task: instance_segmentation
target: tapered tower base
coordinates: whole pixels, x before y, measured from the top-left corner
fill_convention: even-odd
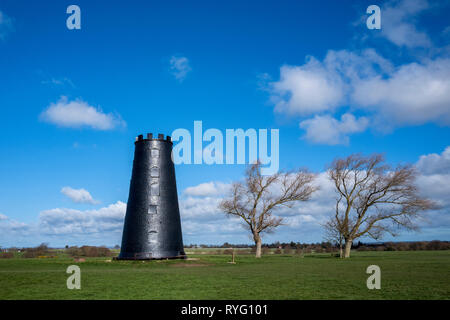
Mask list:
[[[171,156],[172,148],[171,138],[167,136],[164,140],[164,135],[160,134],[154,139],[152,134],[148,134],[146,139],[141,135],[136,138],[133,168],[122,239],[121,251],[117,259],[122,260],[180,259],[186,258],[183,245],[174,166]]]
[[[177,256],[170,254],[158,256],[151,256],[150,254],[146,254],[133,256],[124,254],[123,256],[122,254],[115,258],[115,260],[158,260],[177,259],[187,259],[187,255],[177,255]]]

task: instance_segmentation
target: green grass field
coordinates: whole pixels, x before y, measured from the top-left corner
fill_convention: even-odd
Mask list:
[[[195,254],[190,256],[199,260],[139,261],[109,261],[105,258],[87,258],[85,262],[75,263],[72,258],[65,257],[42,259],[28,259],[22,258],[0,259],[0,299],[450,299],[450,251],[412,251],[408,252],[355,252],[349,260],[343,260],[333,257],[329,254],[315,254],[302,257],[295,255],[268,255],[259,260],[249,255],[236,255],[236,264],[229,264],[230,256],[222,255]],[[366,286],[366,267],[373,264],[378,265],[381,269],[381,290],[368,290]],[[67,277],[66,268],[73,263],[81,267],[81,290],[69,290],[66,286]]]

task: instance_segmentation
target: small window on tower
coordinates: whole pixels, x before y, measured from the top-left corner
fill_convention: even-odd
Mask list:
[[[154,158],[159,158],[159,149],[151,149],[151,157]]]
[[[159,187],[159,183],[155,183],[151,184],[151,195],[154,196],[159,196],[160,192]]]
[[[150,198],[150,203],[153,205],[158,205],[159,203],[159,196],[155,196],[151,195]]]
[[[149,214],[157,214],[157,206],[155,205],[150,205],[148,211]]]
[[[155,166],[151,168],[151,177],[159,177],[159,168]]]

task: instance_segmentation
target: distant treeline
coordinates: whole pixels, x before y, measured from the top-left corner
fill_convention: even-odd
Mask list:
[[[404,251],[427,250],[450,250],[450,241],[444,241],[434,240],[432,241],[397,242],[394,242],[364,243],[360,241],[352,245],[352,249],[359,251]],[[287,243],[274,242],[269,244],[266,243],[262,245],[262,248],[272,249],[295,250],[299,249],[306,253],[315,252],[335,252],[339,251],[338,245],[330,242],[312,243],[291,242]],[[254,248],[254,245],[244,244],[232,244],[225,242],[224,244],[220,245],[191,244],[184,247],[189,248]]]
[[[55,257],[59,253],[63,253],[75,258],[84,257],[110,257],[118,255],[103,245],[99,247],[93,246],[74,246],[63,249],[50,249],[47,244],[44,243],[36,247],[24,248],[4,248],[0,249],[0,258],[11,258],[15,257],[30,258],[50,258]],[[352,247],[353,250],[362,251],[405,251],[428,250],[450,250],[450,241],[444,241],[434,240],[432,241],[398,242],[389,242],[369,243],[357,242]],[[312,243],[305,243],[293,242],[285,243],[276,242],[268,244],[262,244],[262,254],[274,253],[281,254],[329,253],[338,252],[340,247],[330,242]],[[191,244],[184,247],[188,249],[193,248],[226,249],[219,252],[221,254],[232,254],[231,248],[238,249],[250,249],[248,250],[239,250],[236,254],[249,254],[255,252],[255,246],[247,244],[231,244],[226,242],[221,245],[202,245]]]
[[[25,258],[51,258],[56,257],[58,252],[64,253],[72,257],[110,257],[115,255],[111,250],[104,246],[97,247],[95,246],[83,246],[79,247],[75,246],[71,247],[66,246],[65,249],[50,249],[46,243],[43,243],[36,247],[22,248],[17,248],[15,247],[6,249],[2,249],[0,253],[0,258],[12,258],[15,256]]]

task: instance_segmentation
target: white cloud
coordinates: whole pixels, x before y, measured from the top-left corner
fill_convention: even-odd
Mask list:
[[[11,237],[15,237],[19,235],[25,235],[29,233],[32,228],[31,227],[31,226],[25,223],[14,220],[3,214],[0,214],[0,239],[4,238],[7,239],[11,239]]]
[[[317,115],[313,118],[300,122],[300,128],[307,130],[304,138],[314,143],[334,145],[341,144],[349,144],[349,139],[348,134],[364,131],[367,128],[369,121],[366,117],[355,118],[355,116],[348,113],[342,115],[340,120],[338,120],[329,115],[319,116]]]
[[[116,203],[96,210],[87,210],[83,211],[65,208],[57,208],[41,212],[39,216],[39,228],[41,233],[52,235],[60,235],[89,234],[107,232],[122,232],[124,218],[126,211],[126,204],[118,200]]]
[[[425,175],[440,174],[450,174],[450,145],[440,154],[432,153],[433,154],[424,155],[420,156],[419,160],[416,166],[419,170],[419,171]]]
[[[297,114],[305,115],[326,110],[331,110],[338,106],[343,102],[344,96],[343,87],[344,85],[340,77],[333,73],[331,73],[318,61],[311,56],[305,65],[299,66],[282,66],[280,70],[280,80],[276,82],[272,83],[272,101],[275,102],[275,111],[280,113]]]
[[[302,226],[305,224],[312,223],[316,224],[318,223],[317,219],[314,216],[307,214],[303,215],[297,215],[289,217],[287,217],[284,221],[284,222],[288,227],[293,228],[297,228]]]
[[[192,69],[190,66],[188,58],[184,57],[174,56],[172,56],[169,63],[170,63],[170,70],[172,74],[177,80],[181,82],[185,79],[187,75]]]
[[[411,48],[416,47],[427,47],[431,46],[431,41],[425,32],[418,31],[414,24],[417,16],[430,7],[428,1],[424,0],[405,0],[401,1],[390,1],[383,6],[381,10],[381,35],[393,43],[398,46],[403,46]]]
[[[79,99],[71,101],[68,101],[67,97],[63,96],[57,103],[53,103],[48,106],[48,108],[41,113],[40,118],[45,121],[63,127],[70,127],[74,128],[83,127],[90,127],[99,130],[110,130],[118,126],[124,126],[125,122],[118,117],[111,114],[104,114],[101,109],[91,106],[86,102]]]
[[[439,228],[450,228],[450,153],[450,146],[447,146],[441,154],[434,154],[422,155],[416,165],[417,168],[421,174],[418,176],[417,185],[421,191],[422,195],[434,201],[438,206],[438,210],[435,210],[425,215],[426,221],[426,226],[431,230]]]
[[[421,174],[418,178],[417,184],[422,191],[423,195],[433,200],[441,207],[440,212],[445,213],[449,216],[447,219],[450,219],[450,184],[449,185],[450,177],[450,145],[440,154],[433,153],[421,156],[416,164],[416,167]],[[433,222],[436,222],[436,214],[433,218]]]
[[[5,40],[7,36],[13,29],[13,23],[11,18],[1,11],[0,12],[0,40]]]
[[[348,103],[350,94],[353,89],[353,83],[363,78],[371,78],[381,74],[383,75],[393,70],[392,64],[378,54],[372,49],[367,49],[360,52],[352,52],[345,50],[336,51],[330,50],[322,62],[313,57],[308,57],[307,62],[300,66],[281,66],[280,71],[280,80],[269,83],[268,88],[271,95],[270,99],[275,104],[275,112],[284,113],[291,115],[308,115],[328,111],[332,111]]]
[[[236,238],[236,236],[243,236],[244,242],[247,240],[247,233],[242,227],[240,219],[234,218],[230,218],[220,211],[219,205],[227,191],[229,190],[230,184],[219,182],[207,182],[195,186],[189,187],[184,190],[183,195],[180,200],[180,211],[182,223],[182,228],[183,232],[186,236],[187,243],[192,242],[202,242],[198,239],[209,238],[213,235],[217,239],[213,241],[221,241],[219,239]]]
[[[180,202],[180,212],[182,217],[187,219],[200,217],[205,218],[212,219],[220,213],[218,206],[222,198],[216,197],[189,197],[187,198],[183,198]]]
[[[245,230],[240,226],[241,220],[237,219],[229,219],[223,218],[218,220],[208,222],[202,221],[196,221],[190,220],[183,222],[183,233],[191,237],[196,238],[200,236],[209,236],[213,235],[218,236],[222,236],[227,235],[232,237],[236,234],[245,234]]]
[[[70,187],[66,186],[61,189],[61,193],[65,195],[71,199],[73,201],[77,203],[84,203],[97,204],[100,202],[98,201],[93,199],[93,198],[90,193],[86,190],[82,188],[80,189],[74,189]]]
[[[353,84],[354,89],[352,99],[355,105],[360,108],[369,108],[374,111],[381,120],[397,126],[402,125],[417,125],[432,122],[446,125],[450,125],[450,59],[438,59],[420,63],[412,63],[401,66],[386,78],[379,75],[375,77],[357,80]]]
[[[207,183],[203,183],[196,186],[186,188],[184,191],[184,194],[190,196],[210,196],[224,194],[230,188],[229,184],[222,183],[220,182],[209,182]]]
[[[439,206],[447,206],[446,211],[450,210],[450,183],[449,185],[450,177],[450,173],[440,173],[442,174],[420,175],[417,180],[417,184],[422,192],[423,195],[427,197],[436,201]],[[450,212],[447,213],[450,215]]]
[[[369,121],[378,131],[408,125],[419,125],[427,123],[435,123],[450,126],[450,58],[440,58],[405,64],[395,68],[390,62],[379,55],[373,50],[366,50],[359,53],[342,50],[340,51],[329,51],[322,62],[312,59],[304,65],[297,67],[280,67],[280,79],[268,85],[275,112],[282,112],[292,116],[296,114],[303,116],[316,113],[315,118],[302,121],[300,127],[307,130],[305,137],[315,143],[336,144],[349,141],[345,135],[332,138],[331,134],[360,132],[367,128]],[[340,126],[338,121],[327,114],[346,107],[363,112],[367,116],[347,124],[353,123],[357,126]],[[312,70],[317,70],[313,76],[311,82],[308,74]],[[322,133],[318,132],[319,127],[326,130]]]

